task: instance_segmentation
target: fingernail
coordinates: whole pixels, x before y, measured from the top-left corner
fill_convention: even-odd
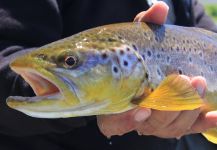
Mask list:
[[[140,109],[135,113],[134,120],[138,122],[142,122],[146,120],[150,115],[151,114],[151,110],[149,109]]]

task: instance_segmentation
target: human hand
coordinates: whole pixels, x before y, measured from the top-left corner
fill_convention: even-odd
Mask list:
[[[164,111],[152,110],[144,108],[135,108],[135,109],[122,113],[114,115],[106,115],[97,117],[98,125],[101,131],[105,136],[110,137],[114,135],[122,135],[131,131],[135,130],[141,135],[153,135],[164,138],[172,138],[176,137],[178,138],[184,135],[194,133],[198,133],[203,132],[210,128],[217,127],[217,113],[215,112],[202,113],[200,108],[194,110],[182,111]],[[206,80],[202,77],[194,77],[190,78],[186,76],[182,75],[180,76],[184,78],[189,81],[192,85],[198,91],[199,95],[203,98],[205,94],[206,88]]]
[[[102,133],[108,137],[115,135],[122,135],[131,131],[136,130],[139,134],[146,135],[153,135],[166,138],[179,137],[186,134],[202,132],[209,128],[216,127],[217,117],[217,113],[213,112],[203,113],[202,114],[200,109],[189,111],[182,111],[176,112],[162,111],[152,110],[144,108],[137,108],[120,114],[99,116],[97,117],[98,125]],[[134,21],[143,21],[150,22],[158,24],[162,24],[165,22],[168,12],[168,6],[163,2],[157,2],[148,10],[140,13],[135,17]],[[198,77],[190,78],[185,76],[181,76],[188,80],[198,91],[202,98],[205,92],[206,87],[206,83],[204,78]]]

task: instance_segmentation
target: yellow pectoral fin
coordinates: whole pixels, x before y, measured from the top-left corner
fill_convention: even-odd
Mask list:
[[[217,144],[217,128],[213,128],[206,131],[207,132],[202,133],[205,138],[209,141],[215,144]]]
[[[188,110],[192,110],[200,107],[203,103],[203,101],[195,89],[187,80],[179,76],[174,74],[175,75],[170,75],[165,78],[155,90],[141,101],[140,100],[139,106],[142,107],[150,108],[158,110],[175,111]]]

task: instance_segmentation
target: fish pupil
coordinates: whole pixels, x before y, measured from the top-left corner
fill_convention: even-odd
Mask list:
[[[69,67],[70,67],[74,66],[77,62],[77,61],[76,57],[72,56],[67,56],[65,59],[65,64]]]

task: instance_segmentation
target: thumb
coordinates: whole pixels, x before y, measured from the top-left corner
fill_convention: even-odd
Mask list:
[[[134,21],[143,22],[148,22],[158,24],[164,24],[166,20],[168,13],[169,9],[168,5],[165,2],[161,1],[157,1],[159,2],[155,2],[147,11],[140,12],[134,19]]]

